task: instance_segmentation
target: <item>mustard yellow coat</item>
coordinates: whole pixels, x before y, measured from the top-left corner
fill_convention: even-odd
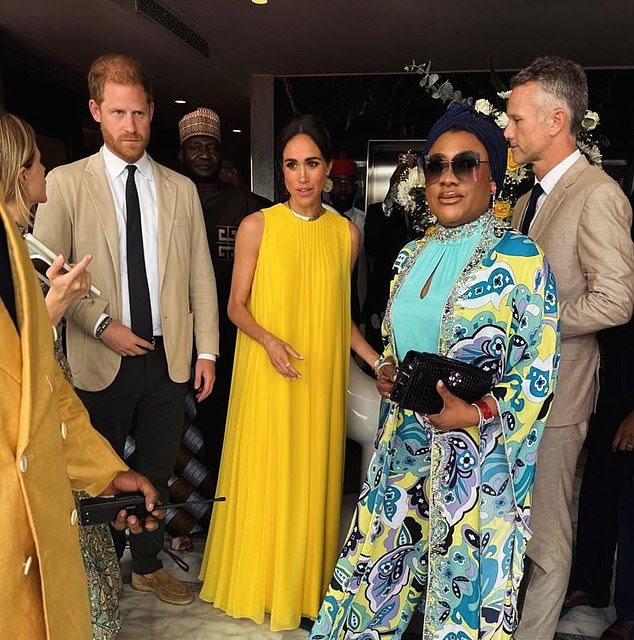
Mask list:
[[[4,305],[0,300],[0,522],[4,531],[0,548],[0,636],[18,640],[84,640],[92,637],[86,579],[79,549],[76,512],[70,489],[82,489],[94,495],[104,490],[117,472],[127,469],[107,443],[91,426],[83,406],[64,378],[53,356],[52,330],[38,283],[21,238],[0,203],[0,222],[6,229],[11,263],[20,333],[16,330]]]

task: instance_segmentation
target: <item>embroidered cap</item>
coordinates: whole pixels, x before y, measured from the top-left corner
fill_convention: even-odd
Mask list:
[[[220,121],[218,114],[212,109],[204,107],[199,107],[194,111],[185,115],[179,122],[179,135],[181,144],[190,137],[199,135],[212,137],[221,142]]]

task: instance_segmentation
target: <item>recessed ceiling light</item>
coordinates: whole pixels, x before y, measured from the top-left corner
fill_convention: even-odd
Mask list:
[[[263,5],[268,3],[268,0],[250,0],[253,2],[251,3]]]
[[[186,104],[186,100],[182,99],[176,99],[175,102],[177,104]]]
[[[232,132],[237,134],[238,133],[242,133],[242,130],[240,129],[232,129]]]

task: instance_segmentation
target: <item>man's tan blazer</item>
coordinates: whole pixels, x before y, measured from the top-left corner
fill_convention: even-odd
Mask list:
[[[89,267],[93,282],[102,292],[101,298],[79,301],[70,306],[67,315],[67,341],[68,357],[76,387],[88,391],[99,391],[111,384],[119,370],[121,357],[93,336],[95,326],[102,313],[106,313],[116,320],[121,321],[121,277],[119,265],[119,243],[115,206],[106,174],[102,153],[98,153],[87,158],[51,171],[47,178],[48,202],[38,207],[34,235],[56,253],[61,253],[74,263],[90,252],[94,257]],[[190,377],[194,338],[197,353],[218,354],[218,313],[215,279],[207,242],[203,217],[197,190],[189,179],[155,162],[150,159],[155,180],[158,217],[158,249],[161,323],[170,378],[176,382],[186,382]]]
[[[555,276],[560,304],[561,330],[561,357],[557,389],[548,422],[549,427],[571,425],[588,419],[592,411],[597,391],[599,352],[595,332],[605,328],[623,324],[630,319],[634,303],[634,247],[631,240],[632,211],[629,202],[616,182],[600,169],[592,166],[582,155],[564,174],[547,197],[535,218],[528,235],[542,247],[552,267]],[[513,216],[513,226],[520,229],[530,194],[526,194],[517,201]]]

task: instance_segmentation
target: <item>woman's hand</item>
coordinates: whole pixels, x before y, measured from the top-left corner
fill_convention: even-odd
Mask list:
[[[428,415],[427,418],[434,428],[444,431],[474,426],[479,424],[479,413],[477,408],[463,400],[449,391],[443,382],[439,380],[436,386],[437,392],[441,396],[444,405],[440,413]]]
[[[63,269],[65,259],[60,254],[47,270],[46,275],[51,284],[50,288],[46,296],[46,303],[51,323],[54,327],[58,324],[71,302],[86,296],[90,290],[91,282],[90,273],[85,269],[92,260],[92,255],[85,255],[80,262],[76,264],[66,273]]]
[[[377,388],[380,394],[384,399],[389,400],[396,379],[397,371],[394,361],[392,359],[388,359],[376,370],[377,378]]]
[[[270,334],[262,340],[262,344],[266,351],[275,370],[287,379],[300,379],[301,375],[293,366],[290,361],[291,357],[298,360],[303,360],[303,356],[298,353],[292,346]]]

